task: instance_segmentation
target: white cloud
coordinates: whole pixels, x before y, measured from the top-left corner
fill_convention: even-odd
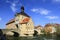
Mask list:
[[[11,10],[14,12],[18,11],[17,10],[17,6],[19,3],[20,5],[19,0],[12,0],[12,3],[10,0],[6,0],[6,3],[9,3],[10,5]]]
[[[60,3],[60,0],[41,0],[44,2],[50,1],[54,3]]]
[[[60,0],[51,0],[54,2],[60,3]]]
[[[58,19],[60,17],[56,16],[47,16],[45,17],[51,20],[54,19]]]
[[[12,3],[11,6],[10,6],[13,12],[16,12],[17,8],[16,10],[16,3]]]
[[[60,2],[60,0],[52,0],[50,1],[56,2]],[[43,0],[43,2],[46,2],[48,0]]]
[[[42,15],[47,15],[52,11],[42,8],[35,8],[31,9],[32,12],[39,13]]]

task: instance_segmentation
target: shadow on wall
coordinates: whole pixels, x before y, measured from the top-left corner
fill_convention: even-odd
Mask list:
[[[33,36],[37,36],[38,33],[35,29],[34,32]]]
[[[15,37],[19,37],[19,33],[12,31],[14,34],[13,36]]]

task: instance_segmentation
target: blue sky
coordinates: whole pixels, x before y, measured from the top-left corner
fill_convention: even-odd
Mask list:
[[[0,0],[0,29],[3,29],[7,26],[5,24],[10,20],[13,18],[15,17],[13,16],[17,13],[15,12],[20,12],[20,8],[22,5],[23,4],[25,8],[25,12],[30,16],[31,16],[31,17],[33,21],[35,26],[40,25],[44,26],[45,24],[50,23],[59,23],[60,25],[60,0]]]

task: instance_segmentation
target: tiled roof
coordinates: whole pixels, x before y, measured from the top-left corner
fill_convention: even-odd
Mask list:
[[[10,20],[6,25],[10,24],[11,23],[15,22],[15,18],[14,18]]]
[[[54,26],[59,27],[60,25],[60,24],[54,24]]]
[[[52,25],[52,24],[46,24],[45,27],[53,26]]]
[[[43,26],[39,25],[34,27],[36,28],[35,29]]]
[[[60,26],[60,24],[54,23],[56,24],[46,24],[45,27],[54,26]]]

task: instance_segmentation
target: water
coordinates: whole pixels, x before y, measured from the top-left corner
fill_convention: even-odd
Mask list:
[[[48,36],[44,35],[40,35],[40,36],[28,37],[10,37],[12,36],[8,37],[7,38],[6,40],[60,40],[60,36],[52,36],[46,35]]]

